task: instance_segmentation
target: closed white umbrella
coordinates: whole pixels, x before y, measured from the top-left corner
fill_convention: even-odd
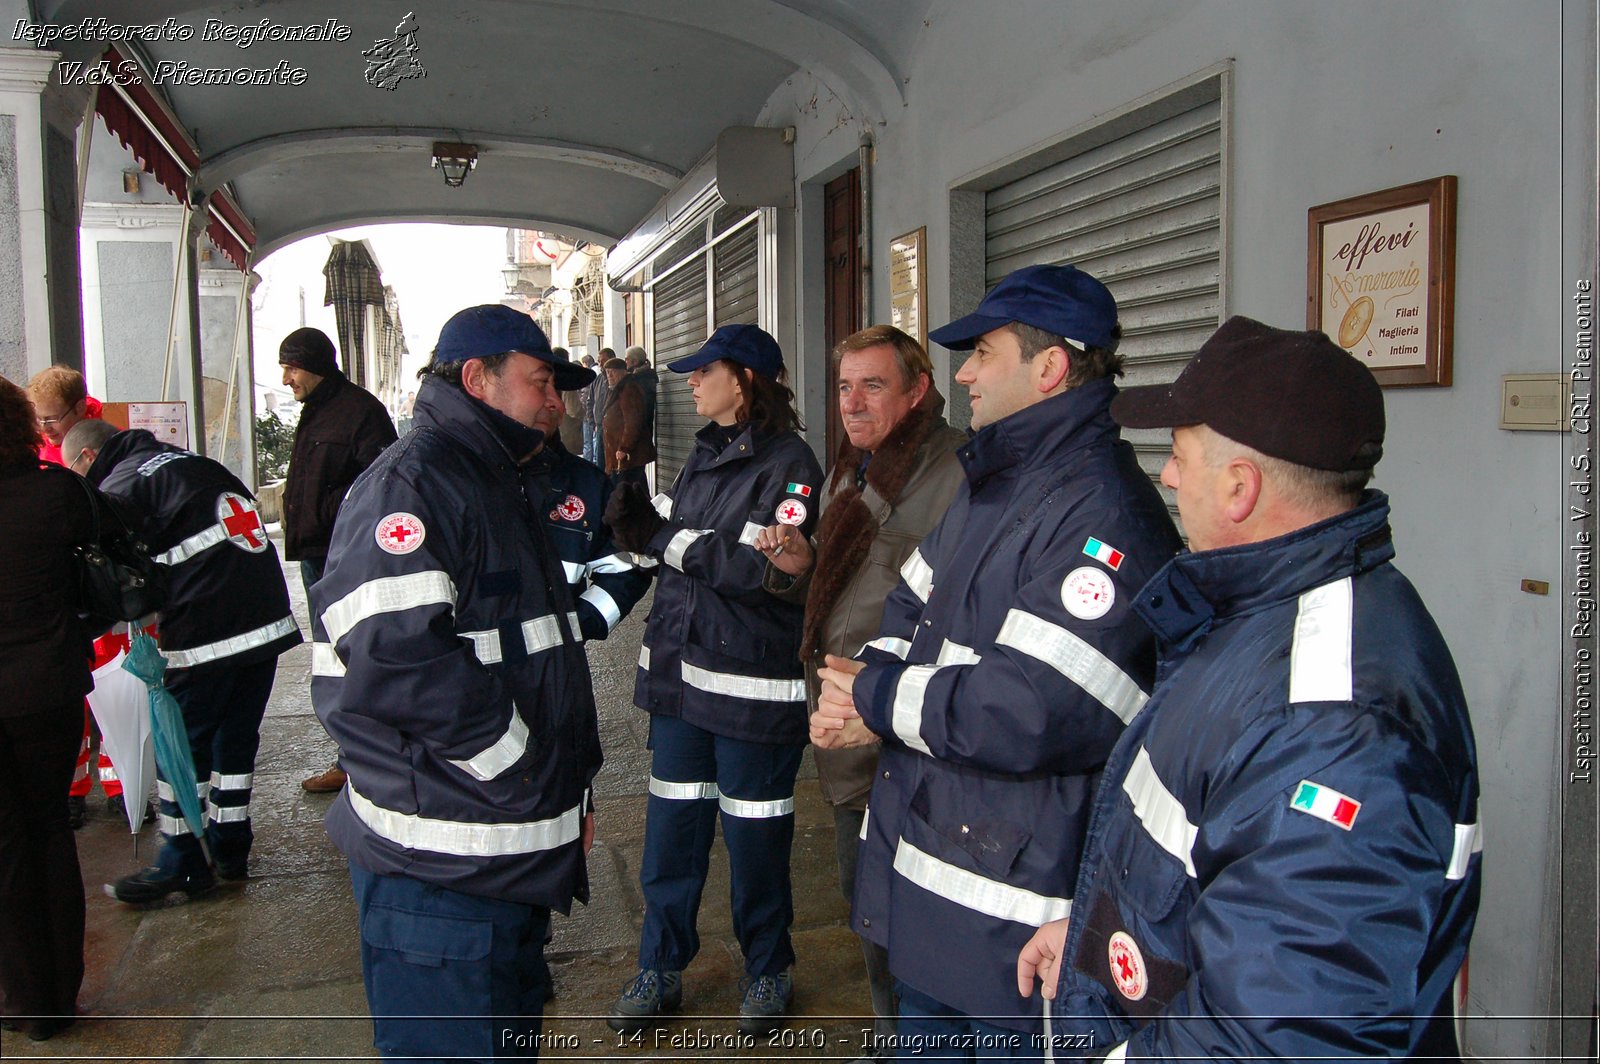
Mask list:
[[[122,668],[126,653],[120,651],[115,657],[95,670],[93,676],[95,686],[88,696],[90,707],[99,725],[104,750],[116,767],[124,788],[124,806],[131,833],[138,834],[145,819],[149,786],[155,775],[154,754],[151,734],[148,690],[143,682]]]

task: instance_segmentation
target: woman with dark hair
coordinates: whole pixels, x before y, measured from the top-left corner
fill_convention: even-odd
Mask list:
[[[651,770],[641,882],[646,904],[637,975],[625,989],[608,1022],[615,1031],[639,1031],[682,1003],[681,973],[698,951],[696,920],[719,812],[730,861],[733,920],[747,974],[738,1027],[745,1034],[765,1033],[779,1024],[791,997],[794,954],[789,934],[793,913],[789,865],[794,826],[794,782],[807,738],[806,693],[798,654],[804,607],[781,601],[763,588],[766,559],[752,546],[756,535],[774,521],[794,525],[806,536],[814,526],[813,501],[822,471],[801,436],[777,341],[753,324],[719,328],[698,352],[667,367],[689,375],[697,413],[709,419],[676,482],[652,502],[637,483],[621,484],[605,514],[619,546],[662,563],[637,675],[635,704],[650,713]]]
[[[0,982],[6,1026],[22,1030],[35,1040],[44,1040],[73,1023],[83,967],[85,899],[75,843],[64,801],[82,733],[84,695],[91,689],[89,636],[78,621],[73,547],[92,540],[94,524],[92,493],[73,472],[38,459],[41,435],[35,410],[23,390],[0,376],[0,566],[8,575],[0,585],[0,688],[9,694],[0,704]]]

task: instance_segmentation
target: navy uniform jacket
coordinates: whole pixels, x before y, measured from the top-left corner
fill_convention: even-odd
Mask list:
[[[958,454],[968,479],[944,518],[902,569],[903,579],[886,602],[882,633],[860,656],[869,664],[855,680],[854,701],[866,725],[885,738],[860,855],[853,918],[858,932],[889,949],[891,968],[905,983],[962,1012],[1031,1033],[1039,1025],[1040,1006],[1016,993],[1015,956],[1040,923],[1067,915],[1096,776],[1125,724],[1143,704],[1154,673],[1154,640],[1129,609],[1136,590],[1176,552],[1180,543],[1164,505],[1107,413],[1116,385],[1102,379],[1026,408],[979,431]]]
[[[1477,769],[1471,725],[1451,655],[1413,587],[1394,567],[1386,497],[1370,491],[1357,509],[1274,540],[1178,557],[1141,592],[1135,607],[1159,635],[1162,657],[1156,690],[1108,763],[1079,880],[1056,1013],[1063,1033],[1096,1018],[1097,1047],[1115,1059],[1406,1057],[1456,1059],[1451,990],[1475,923],[1481,872]]]
[[[526,464],[541,492],[543,501],[539,507],[575,599],[583,640],[604,639],[636,604],[650,585],[651,571],[637,565],[633,556],[616,548],[602,517],[612,484],[598,466],[568,452],[558,438],[550,438],[542,451]]]
[[[338,744],[349,782],[326,817],[329,836],[352,862],[373,873],[404,876],[471,894],[567,910],[573,897],[588,897],[580,832],[590,784],[601,763],[596,714],[575,600],[545,529],[546,503],[535,473],[516,462],[543,437],[432,377],[422,383],[415,406],[416,429],[388,450],[357,480],[339,513],[325,575],[310,591],[315,635],[312,693],[317,715]]]
[[[108,438],[87,474],[87,480],[110,498],[168,573],[170,597],[161,613],[158,640],[171,669],[223,662],[233,667],[270,660],[303,641],[292,615],[281,565],[249,490],[219,462],[160,442],[146,430],[126,430]]]
[[[812,534],[820,506],[822,474],[815,457],[798,433],[758,438],[750,428],[723,428],[711,423],[697,433],[696,446],[672,488],[656,497],[656,508],[667,521],[649,544],[649,554],[660,560],[659,579],[637,674],[635,705],[654,714],[673,716],[711,733],[751,742],[804,743],[807,737],[806,694],[799,654],[804,606],[781,601],[763,588],[766,559],[752,544],[760,529],[780,521],[795,524],[803,536]]]

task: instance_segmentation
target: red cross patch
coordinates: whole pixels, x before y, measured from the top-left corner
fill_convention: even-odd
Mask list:
[[[586,511],[586,507],[581,499],[573,494],[569,494],[562,503],[556,507],[555,514],[562,520],[570,522],[576,522],[582,519]]]
[[[217,521],[222,525],[230,543],[250,553],[260,553],[267,549],[268,539],[255,504],[248,498],[232,493],[223,493],[218,499],[216,506]]]
[[[1125,932],[1119,930],[1111,936],[1108,943],[1108,959],[1112,978],[1119,992],[1132,1001],[1138,1001],[1144,997],[1148,989],[1148,980],[1141,951],[1132,937]]]
[[[796,526],[802,525],[809,515],[806,506],[797,500],[790,499],[782,503],[777,507],[775,517],[781,523]]]
[[[407,554],[419,548],[425,539],[425,526],[415,515],[405,512],[395,512],[381,519],[375,530],[375,540],[381,549],[392,554]]]

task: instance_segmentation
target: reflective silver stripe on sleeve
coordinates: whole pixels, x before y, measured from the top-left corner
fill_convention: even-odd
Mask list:
[[[929,600],[933,587],[933,571],[917,548],[901,567],[900,574],[912,591],[925,603]]]
[[[659,515],[666,520],[671,520],[673,504],[672,498],[664,493],[658,493],[651,500],[653,506]]]
[[[806,696],[804,679],[789,680],[752,677],[715,672],[684,662],[681,666],[681,675],[686,684],[704,692],[754,700],[776,702],[803,702]]]
[[[622,616],[620,608],[612,596],[605,590],[598,586],[591,586],[579,596],[581,600],[587,602],[599,612],[606,624],[608,632],[620,621]]]
[[[207,817],[210,821],[216,823],[236,823],[250,820],[248,806],[221,806],[213,804],[208,807]]]
[[[731,798],[724,794],[719,796],[719,808],[728,815],[748,819],[769,819],[792,815],[795,809],[795,802],[792,796],[785,799],[766,801],[750,801]]]
[[[896,686],[891,722],[894,733],[908,746],[925,754],[931,754],[931,750],[923,739],[920,732],[926,688],[933,677],[942,667],[935,665],[916,665],[904,669]]]
[[[911,650],[911,641],[896,637],[882,636],[867,643],[863,649],[870,647],[890,654],[903,661],[907,658]]]
[[[1104,1059],[1105,1064],[1121,1064],[1127,1059],[1128,1042],[1124,1041],[1111,1050]]]
[[[1300,596],[1291,652],[1289,702],[1351,701],[1353,688],[1352,642],[1353,584],[1350,577],[1305,592]]]
[[[1483,850],[1481,821],[1469,825],[1455,824],[1454,829],[1454,843],[1451,858],[1445,874],[1447,880],[1463,880],[1469,869],[1471,857]]]
[[[375,834],[405,848],[462,856],[494,856],[530,853],[552,850],[577,841],[580,837],[582,806],[576,806],[551,819],[539,821],[495,824],[439,820],[385,809],[372,802],[347,783],[345,791],[354,814]]]
[[[322,623],[330,641],[336,643],[362,621],[386,613],[398,612],[422,606],[440,604],[454,608],[456,590],[447,573],[440,570],[430,570],[406,575],[379,578],[362,584],[328,607],[322,614]]]
[[[747,522],[742,530],[739,541],[742,545],[754,546],[757,535],[762,531],[765,526],[752,522]]]
[[[562,641],[560,629],[556,616],[552,614],[522,622],[520,628],[524,651],[529,656],[559,646]],[[494,664],[503,661],[506,656],[500,629],[460,632],[461,637],[472,641],[475,655],[483,664]],[[568,613],[568,621],[576,639],[579,621],[576,613]]]
[[[638,663],[639,667],[648,671],[650,668],[651,651],[649,645],[641,645],[640,655]]]
[[[1192,851],[1198,832],[1198,827],[1189,821],[1183,805],[1166,787],[1157,775],[1147,751],[1141,745],[1122,783],[1122,789],[1132,802],[1133,811],[1146,831],[1159,846],[1180,861],[1191,878],[1198,877],[1192,858]]]
[[[586,566],[582,563],[563,560],[562,565],[566,579],[569,584],[576,584],[584,578],[586,571]]]
[[[715,799],[719,797],[719,792],[715,782],[672,782],[660,780],[652,775],[649,779],[648,789],[650,794],[664,799],[675,800],[688,800]]]
[[[218,790],[243,790],[253,788],[253,773],[225,774],[211,772],[209,783],[210,788]]]
[[[480,781],[492,780],[502,774],[518,761],[525,753],[529,736],[528,728],[513,704],[510,720],[506,731],[493,745],[471,758],[463,760],[446,759],[453,765]]]
[[[705,529],[682,529],[674,535],[663,553],[662,562],[682,572],[684,555],[688,548],[698,539],[709,534],[713,530]]]
[[[955,665],[971,665],[978,664],[981,660],[981,655],[977,654],[973,648],[945,639],[935,664],[940,666]]]
[[[612,574],[623,573],[631,571],[637,567],[634,554],[626,552],[617,552],[587,563],[586,568],[589,573]]]
[[[248,632],[209,644],[182,650],[163,651],[170,668],[184,668],[236,655],[297,632],[297,627],[291,615]]]
[[[312,643],[312,676],[343,677],[346,673],[346,666],[338,657],[335,649],[331,643],[316,642]]]
[[[1071,900],[1042,895],[1026,889],[997,881],[945,862],[921,850],[902,838],[897,845],[893,866],[896,872],[919,887],[966,908],[997,918],[1036,927],[1071,915]]]
[[[1083,639],[1064,627],[1017,609],[1011,609],[996,639],[996,644],[1010,647],[1048,665],[1098,701],[1125,723],[1130,723],[1148,700],[1148,696],[1122,669]]]
[[[161,564],[171,566],[181,563],[209,548],[227,540],[228,532],[220,523],[186,538],[169,550],[153,556],[153,560]]]

